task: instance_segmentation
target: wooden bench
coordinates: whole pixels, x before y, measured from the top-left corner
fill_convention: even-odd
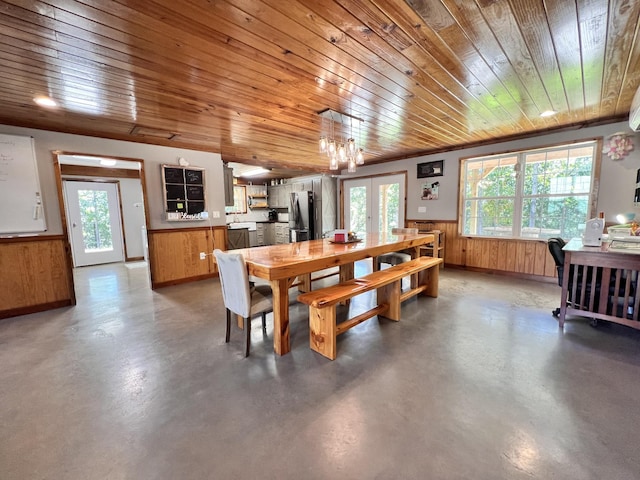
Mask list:
[[[400,320],[401,302],[420,293],[436,298],[438,294],[439,265],[444,261],[440,258],[420,257],[401,264],[335,285],[298,295],[299,302],[309,305],[310,339],[310,348],[332,360],[336,358],[336,336],[370,318],[377,315],[396,321]],[[357,316],[336,324],[336,311],[337,305],[355,296],[377,289],[377,306]],[[415,287],[402,293],[401,286],[402,278],[417,274],[418,278]]]

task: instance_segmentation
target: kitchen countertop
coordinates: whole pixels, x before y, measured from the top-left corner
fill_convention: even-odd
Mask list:
[[[289,224],[289,222],[282,221],[278,221],[258,220],[259,221],[243,222],[234,222],[227,224],[227,228],[233,230],[243,229],[247,229],[250,231],[256,231],[256,223],[267,224]]]

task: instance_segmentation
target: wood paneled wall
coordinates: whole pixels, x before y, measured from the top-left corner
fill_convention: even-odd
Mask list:
[[[227,239],[227,227],[211,227],[159,230],[149,231],[149,253],[150,259],[152,288],[156,288],[208,278],[217,275],[217,270],[211,255],[215,248],[226,249]],[[205,252],[207,255],[205,260],[200,260],[200,252]]]
[[[66,241],[63,235],[20,238],[12,238],[0,239],[0,318],[6,318],[75,304],[75,295],[72,275],[71,254],[65,247]],[[199,280],[217,275],[217,269],[212,259],[213,248],[226,249],[227,237],[227,227],[199,228],[149,231],[149,250],[151,270],[152,288]],[[204,252],[208,255],[205,260],[200,260],[200,252]]]
[[[445,231],[445,264],[495,272],[520,274],[524,276],[535,276],[552,278],[556,277],[555,264],[548,250],[546,241],[504,239],[472,238],[459,235],[457,221],[428,221],[433,225],[433,229]],[[415,227],[420,228],[425,221],[407,220],[407,227]]]
[[[75,304],[75,299],[69,253],[65,248],[65,239],[62,235],[22,238],[0,239],[0,319]],[[445,263],[449,265],[551,279],[556,276],[554,262],[548,252],[546,242],[500,239],[478,239],[458,236],[456,222],[433,221],[433,228],[445,231]],[[226,249],[227,228],[221,227],[211,227],[149,231],[149,250],[151,269],[152,288],[199,280],[217,275],[217,269],[210,254],[215,248]],[[205,260],[200,260],[200,252],[208,253]],[[415,221],[409,220],[407,226],[415,226]]]
[[[0,239],[0,318],[6,318],[75,304],[75,297],[64,237],[60,236],[45,236],[22,238]]]

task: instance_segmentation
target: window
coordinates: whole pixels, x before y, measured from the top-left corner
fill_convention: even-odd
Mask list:
[[[548,148],[466,159],[461,163],[461,200],[462,212],[460,229],[463,235],[470,236],[544,239],[552,237],[572,238],[581,235],[586,220],[591,217],[592,195],[596,162],[597,141],[591,141],[577,144],[565,145]]]
[[[233,186],[234,206],[226,206],[224,211],[228,214],[247,213],[247,205],[246,186]]]

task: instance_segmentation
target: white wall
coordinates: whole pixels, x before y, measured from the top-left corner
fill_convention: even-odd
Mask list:
[[[585,140],[608,136],[617,132],[632,133],[626,121],[612,124],[549,134],[514,141],[497,143],[480,147],[465,149],[368,166],[359,167],[355,174],[341,175],[341,179],[407,170],[408,181],[406,218],[416,220],[457,220],[459,168],[461,158],[546,146],[576,140]],[[622,161],[613,161],[608,156],[603,155],[597,206],[597,211],[605,211],[606,222],[615,222],[615,214],[623,212],[634,212],[640,218],[640,208],[634,206],[633,202],[636,180],[636,172],[640,165],[640,134],[634,134],[635,149]],[[444,177],[417,178],[417,163],[444,160]],[[440,181],[438,200],[421,200],[422,183]],[[417,212],[420,206],[426,207],[426,213]]]
[[[191,165],[206,168],[207,202],[211,225],[225,225],[223,172],[220,154],[68,134],[4,125],[0,125],[0,133],[33,136],[44,203],[48,234],[61,234],[62,230],[51,151],[57,150],[107,156],[116,156],[141,159],[144,163],[151,229],[163,229],[200,226],[205,222],[167,222],[164,218],[162,185],[160,168],[161,164],[177,164],[179,157],[184,157]],[[459,158],[548,145],[569,141],[607,136],[619,131],[630,132],[626,122],[607,125],[538,136],[525,139],[442,153],[368,166],[359,167],[357,173],[347,177],[354,177],[406,170],[408,175],[407,219],[457,220]],[[623,161],[614,161],[603,155],[601,178],[597,210],[604,211],[608,222],[614,222],[616,213],[633,211],[640,216],[640,209],[633,207],[636,171],[640,166],[640,134],[634,136],[635,150]],[[444,160],[444,177],[433,177],[440,181],[439,200],[420,200],[421,187],[425,179],[417,179],[417,164],[436,160]],[[418,206],[426,206],[426,213],[418,213]],[[220,212],[220,218],[213,218],[213,211]],[[262,211],[255,216],[264,216]]]
[[[47,234],[61,234],[63,231],[58,203],[52,153],[57,150],[62,151],[107,156],[125,157],[142,160],[144,164],[147,195],[149,210],[148,215],[151,229],[183,228],[210,225],[225,225],[224,204],[224,187],[221,155],[217,153],[202,152],[178,148],[166,147],[77,135],[68,134],[4,125],[0,125],[0,133],[18,135],[33,136],[35,147],[47,226],[48,230]],[[206,222],[201,221],[183,222],[166,222],[164,212],[161,171],[160,166],[164,164],[177,164],[180,157],[184,158],[193,166],[205,168],[206,197],[210,220]],[[220,218],[212,218],[214,210],[220,213]]]
[[[131,179],[119,178],[121,198],[123,217],[124,233],[126,244],[126,253],[129,258],[144,257],[144,245],[142,235],[142,227],[145,226],[145,215],[143,201],[143,194],[140,180],[136,179]]]

